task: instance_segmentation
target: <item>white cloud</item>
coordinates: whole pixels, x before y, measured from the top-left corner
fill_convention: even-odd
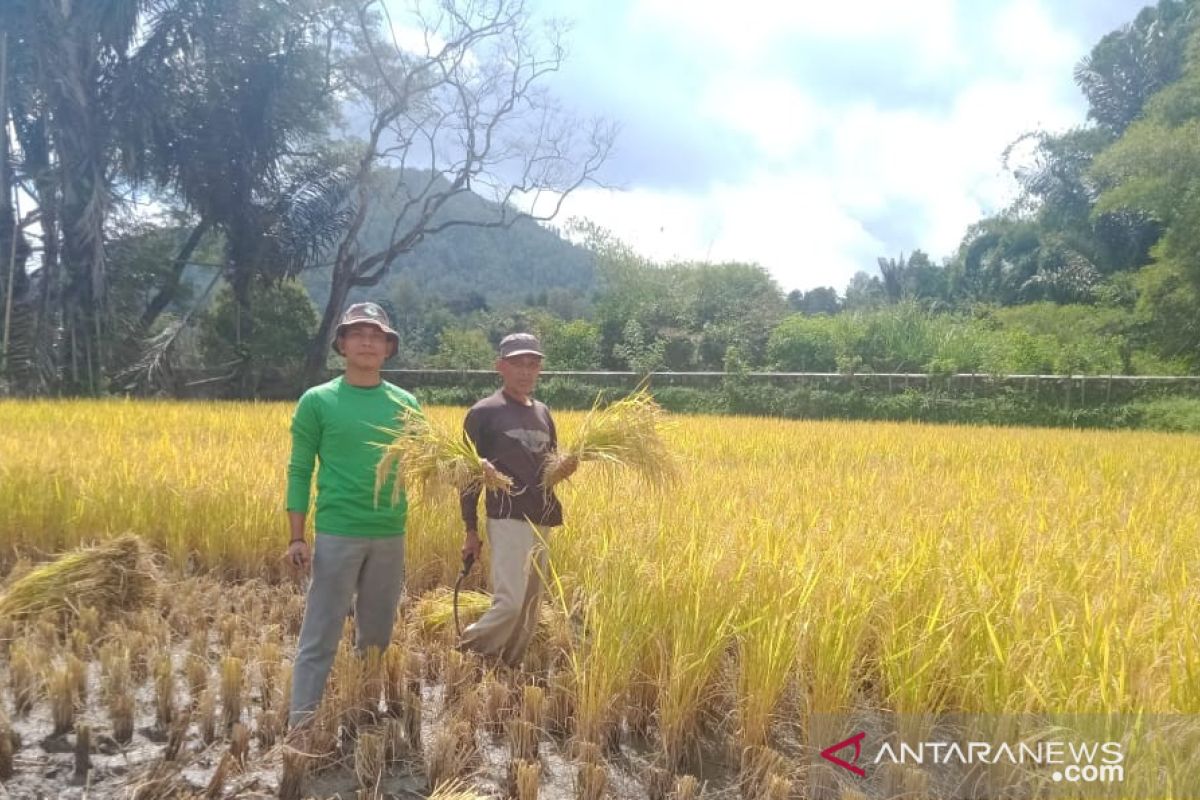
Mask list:
[[[738,57],[758,57],[785,41],[809,40],[832,41],[858,44],[897,39],[909,42],[914,59],[932,64],[954,62],[958,55],[956,31],[959,11],[957,0],[925,0],[917,5],[889,0],[857,0],[852,9],[838,4],[803,2],[778,3],[773,0],[746,0],[733,6],[723,0],[638,0],[631,9],[630,18],[635,26],[656,28],[678,39],[689,39],[709,48],[716,47]]]
[[[991,26],[991,38],[988,49],[1010,69],[1018,73],[1045,80],[1046,75],[1053,75],[1060,79],[1071,74],[1072,68],[1084,49],[1083,43],[1068,32],[1056,27],[1045,9],[1035,0],[1016,0],[1003,5],[997,13]]]
[[[1011,202],[1017,188],[1000,163],[1003,150],[1021,134],[1038,128],[1058,130],[1083,122],[1082,103],[1071,84],[1071,67],[1086,49],[1076,36],[1055,26],[1041,0],[1015,0],[986,6],[946,0],[900,3],[889,0],[860,0],[851,11],[844,6],[747,0],[733,7],[721,0],[636,0],[624,18],[629,36],[656,42],[652,89],[630,84],[627,91],[662,92],[678,74],[681,85],[700,86],[691,106],[710,137],[743,136],[754,147],[757,164],[738,181],[700,183],[708,188],[693,193],[652,191],[631,180],[625,193],[588,189],[567,200],[564,215],[588,216],[652,258],[757,261],[769,269],[786,289],[832,284],[840,290],[857,269],[875,270],[875,256],[921,247],[937,259],[952,254],[969,224]],[[794,77],[787,71],[788,57],[804,46],[854,59],[861,75],[897,75],[915,98],[926,92],[937,101],[902,106],[900,99],[854,83],[840,96],[813,82],[842,75]]]

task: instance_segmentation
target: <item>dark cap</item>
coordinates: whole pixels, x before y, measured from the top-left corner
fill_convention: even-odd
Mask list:
[[[543,357],[539,341],[534,335],[527,333],[515,333],[507,336],[502,339],[499,346],[499,357],[505,359],[519,355],[528,354]]]
[[[338,349],[337,340],[349,326],[360,324],[367,324],[375,326],[386,334],[396,349],[399,345],[399,337],[397,333],[390,325],[390,321],[386,313],[378,304],[371,302],[362,302],[350,305],[343,314],[335,332],[335,337],[331,345],[334,351],[341,355]]]

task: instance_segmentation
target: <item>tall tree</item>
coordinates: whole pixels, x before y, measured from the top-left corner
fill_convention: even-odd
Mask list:
[[[114,137],[110,91],[133,46],[143,4],[142,0],[103,0],[91,3],[61,3],[38,0],[12,0],[0,5],[0,28],[9,32],[15,80],[21,87],[11,107],[29,174],[53,181],[53,198],[38,192],[39,203],[50,202],[61,219],[53,234],[61,239],[62,275],[45,275],[46,290],[59,298],[63,341],[58,356],[67,387],[97,392],[101,387],[105,361],[106,295],[105,221],[113,201],[111,168]],[[57,248],[48,266],[57,266]]]
[[[1143,9],[1132,22],[1105,36],[1079,64],[1075,72],[1076,81],[1089,100],[1089,117],[1115,134],[1120,134],[1140,115],[1147,100],[1159,90],[1178,79],[1182,72],[1187,41],[1195,21],[1195,5],[1189,0],[1160,0],[1157,4]]]
[[[306,379],[313,380],[324,366],[333,329],[352,289],[377,285],[397,259],[425,238],[459,225],[506,227],[523,218],[550,219],[556,215],[564,198],[575,189],[594,180],[611,147],[615,130],[601,120],[583,124],[566,113],[541,85],[564,58],[560,29],[552,26],[545,41],[535,36],[533,21],[520,0],[445,0],[428,16],[418,7],[398,22],[389,16],[389,6],[377,0],[360,3],[355,23],[342,29],[348,51],[357,61],[348,78],[352,101],[367,117],[367,134],[354,153],[354,211],[335,248],[329,298],[305,364]],[[364,251],[360,237],[377,195],[373,178],[386,166],[396,178],[388,192],[404,200],[385,245]],[[456,216],[453,200],[474,191],[497,203],[493,217]]]
[[[195,224],[177,256],[170,274],[141,317],[140,327],[144,332],[175,295],[187,259],[209,229],[223,233],[225,272],[236,306],[233,333],[238,342],[249,342],[254,336],[254,315],[252,287],[256,281],[280,281],[317,260],[348,217],[349,175],[338,152],[324,146],[323,137],[334,114],[339,86],[334,84],[328,31],[337,22],[341,7],[321,0],[303,0],[285,5],[244,0],[180,0],[156,18],[154,31],[131,64],[121,99],[126,116],[126,173],[133,179],[173,193],[195,214]],[[249,390],[250,359],[238,373]]]
[[[1097,202],[1097,214],[1130,208],[1148,215],[1162,224],[1163,234],[1153,251],[1156,263],[1142,275],[1140,307],[1165,355],[1187,359],[1193,366],[1200,366],[1200,143],[1200,30],[1190,41],[1187,70],[1181,79],[1156,95],[1147,105],[1145,116],[1129,127],[1120,140],[1096,159],[1094,174],[1107,188]]]

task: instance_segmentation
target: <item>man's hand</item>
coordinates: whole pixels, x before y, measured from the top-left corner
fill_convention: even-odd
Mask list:
[[[494,484],[500,474],[493,464],[488,459],[481,459],[481,465],[483,469],[486,483],[490,485]]]
[[[309,546],[306,540],[301,539],[299,540],[293,540],[289,545],[286,556],[287,562],[296,570],[302,572],[307,572],[311,562],[311,558]]]
[[[482,542],[477,531],[467,531],[462,549],[462,556],[465,563],[469,555],[477,562],[482,554]]]

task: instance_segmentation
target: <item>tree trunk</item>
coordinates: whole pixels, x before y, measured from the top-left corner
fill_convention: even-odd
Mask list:
[[[233,388],[236,396],[247,399],[253,396],[255,385],[255,366],[251,357],[251,343],[254,331],[253,311],[251,293],[253,275],[249,266],[231,260],[231,276],[230,283],[235,302],[235,351],[239,360],[234,370]]]
[[[191,256],[210,227],[208,220],[201,220],[194,228],[173,261],[172,271],[167,280],[150,302],[139,320],[139,332],[144,335],[151,327],[160,315],[175,298],[181,283],[181,278]]]
[[[70,328],[73,390],[95,394],[101,389],[105,362],[102,343],[105,302],[104,224],[108,200],[99,122],[96,118],[97,97],[94,70],[99,58],[85,32],[72,25],[54,56],[62,59],[55,73],[62,78],[51,82],[60,180],[62,189],[62,255],[69,275],[64,299],[66,304],[64,320]]]
[[[335,265],[331,278],[330,295],[324,310],[319,328],[307,351],[301,378],[304,387],[316,384],[324,378],[326,361],[330,352],[330,346],[337,323],[344,310],[353,281],[353,270]]]

